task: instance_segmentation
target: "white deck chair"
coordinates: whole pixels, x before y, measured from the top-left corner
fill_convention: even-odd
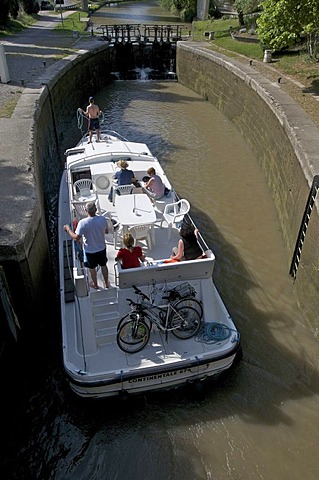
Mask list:
[[[109,233],[105,234],[105,239],[106,243],[113,243],[115,250],[118,240],[119,236],[121,235],[122,227],[119,223],[118,221],[116,224],[114,220],[113,222],[109,212],[102,214],[107,220],[108,232]]]
[[[115,200],[117,192],[119,192],[120,195],[125,195],[132,194],[133,188],[134,190],[134,185],[130,184],[128,185],[122,185],[118,186],[114,185],[113,188],[113,205],[115,205]]]
[[[185,215],[189,212],[190,208],[190,203],[186,199],[182,199],[177,202],[166,205],[164,210],[163,215],[160,226],[161,226],[164,219],[168,225],[168,237],[170,240],[171,234],[172,226],[180,224],[183,220]]]
[[[146,240],[146,243],[149,250],[151,250],[152,246],[151,235],[152,224],[147,224],[145,225],[139,225],[133,226],[128,229],[128,231],[133,237],[135,241],[135,242],[141,240]]]
[[[91,179],[81,179],[74,182],[73,189],[73,193],[75,201],[80,198],[82,199],[78,201],[86,203],[90,201],[95,203],[98,213],[101,213],[99,201],[97,192],[96,187],[94,183]]]
[[[85,207],[87,202],[85,201],[74,201],[76,200],[72,201],[72,205],[74,209],[75,213],[75,216],[78,221],[82,219],[87,217],[87,213]]]
[[[73,187],[74,195],[75,198],[80,197],[88,197],[97,196],[96,189],[94,182],[90,179],[80,179],[75,182],[74,183]]]

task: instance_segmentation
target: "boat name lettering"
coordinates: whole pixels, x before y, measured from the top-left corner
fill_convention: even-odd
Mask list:
[[[142,377],[134,379],[129,380],[129,383],[135,383],[153,380],[155,380],[172,376],[185,373],[188,371],[190,371],[190,369],[181,369],[183,370],[169,372],[160,374],[152,375],[153,376]]]

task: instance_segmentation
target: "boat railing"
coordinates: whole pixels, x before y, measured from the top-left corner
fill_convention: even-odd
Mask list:
[[[153,283],[176,282],[183,280],[199,280],[212,277],[215,260],[213,253],[208,249],[206,258],[171,263],[167,263],[163,260],[150,261],[144,266],[135,268],[125,269],[122,268],[120,263],[118,261],[115,269],[117,281],[119,288],[128,288],[134,285],[140,286]]]
[[[123,142],[128,142],[128,140],[123,136],[117,132],[113,130],[107,129],[102,128],[101,131],[102,134],[111,135],[116,137],[120,140],[125,141]]]
[[[77,297],[84,297],[88,295],[88,287],[87,274],[84,268],[73,267],[73,278],[75,290]]]

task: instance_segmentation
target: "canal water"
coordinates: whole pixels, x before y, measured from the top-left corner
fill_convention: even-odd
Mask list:
[[[216,254],[215,283],[241,334],[244,358],[235,369],[219,381],[212,382],[202,391],[187,389],[142,396],[128,401],[82,401],[71,394],[65,380],[61,362],[60,325],[53,306],[43,313],[46,325],[38,336],[30,339],[15,378],[20,387],[15,408],[8,406],[2,417],[6,417],[0,472],[6,479],[73,480],[244,480],[250,479],[301,480],[317,480],[319,476],[319,409],[318,340],[314,337],[295,300],[281,231],[270,193],[256,159],[232,124],[210,104],[177,82],[144,81],[116,81],[94,97],[105,115],[104,127],[118,131],[130,140],[146,142],[159,159],[179,194],[190,201],[192,214],[209,245]]]

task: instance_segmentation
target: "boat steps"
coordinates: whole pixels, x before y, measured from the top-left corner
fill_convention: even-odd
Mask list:
[[[95,329],[96,333],[96,341],[99,346],[115,342],[116,340],[117,328],[119,321],[120,317],[117,309],[113,311],[109,311],[102,314],[95,315],[94,322]]]
[[[118,303],[117,290],[116,288],[108,288],[110,289],[98,290],[90,293],[90,298],[92,303],[98,303],[102,302],[106,300],[110,303]]]
[[[116,341],[117,330],[117,326],[111,326],[113,327],[104,328],[96,330],[96,337],[97,345],[100,346],[115,343]]]
[[[117,326],[119,322],[120,317],[118,311],[119,310],[115,310],[111,312],[109,311],[94,315],[94,321],[96,329],[101,328],[105,327],[104,326],[108,327],[112,325]]]
[[[114,304],[102,303],[104,304],[96,305],[92,305],[93,316],[94,314],[95,318],[97,315],[108,313],[114,314],[114,312],[118,312],[118,304]]]

